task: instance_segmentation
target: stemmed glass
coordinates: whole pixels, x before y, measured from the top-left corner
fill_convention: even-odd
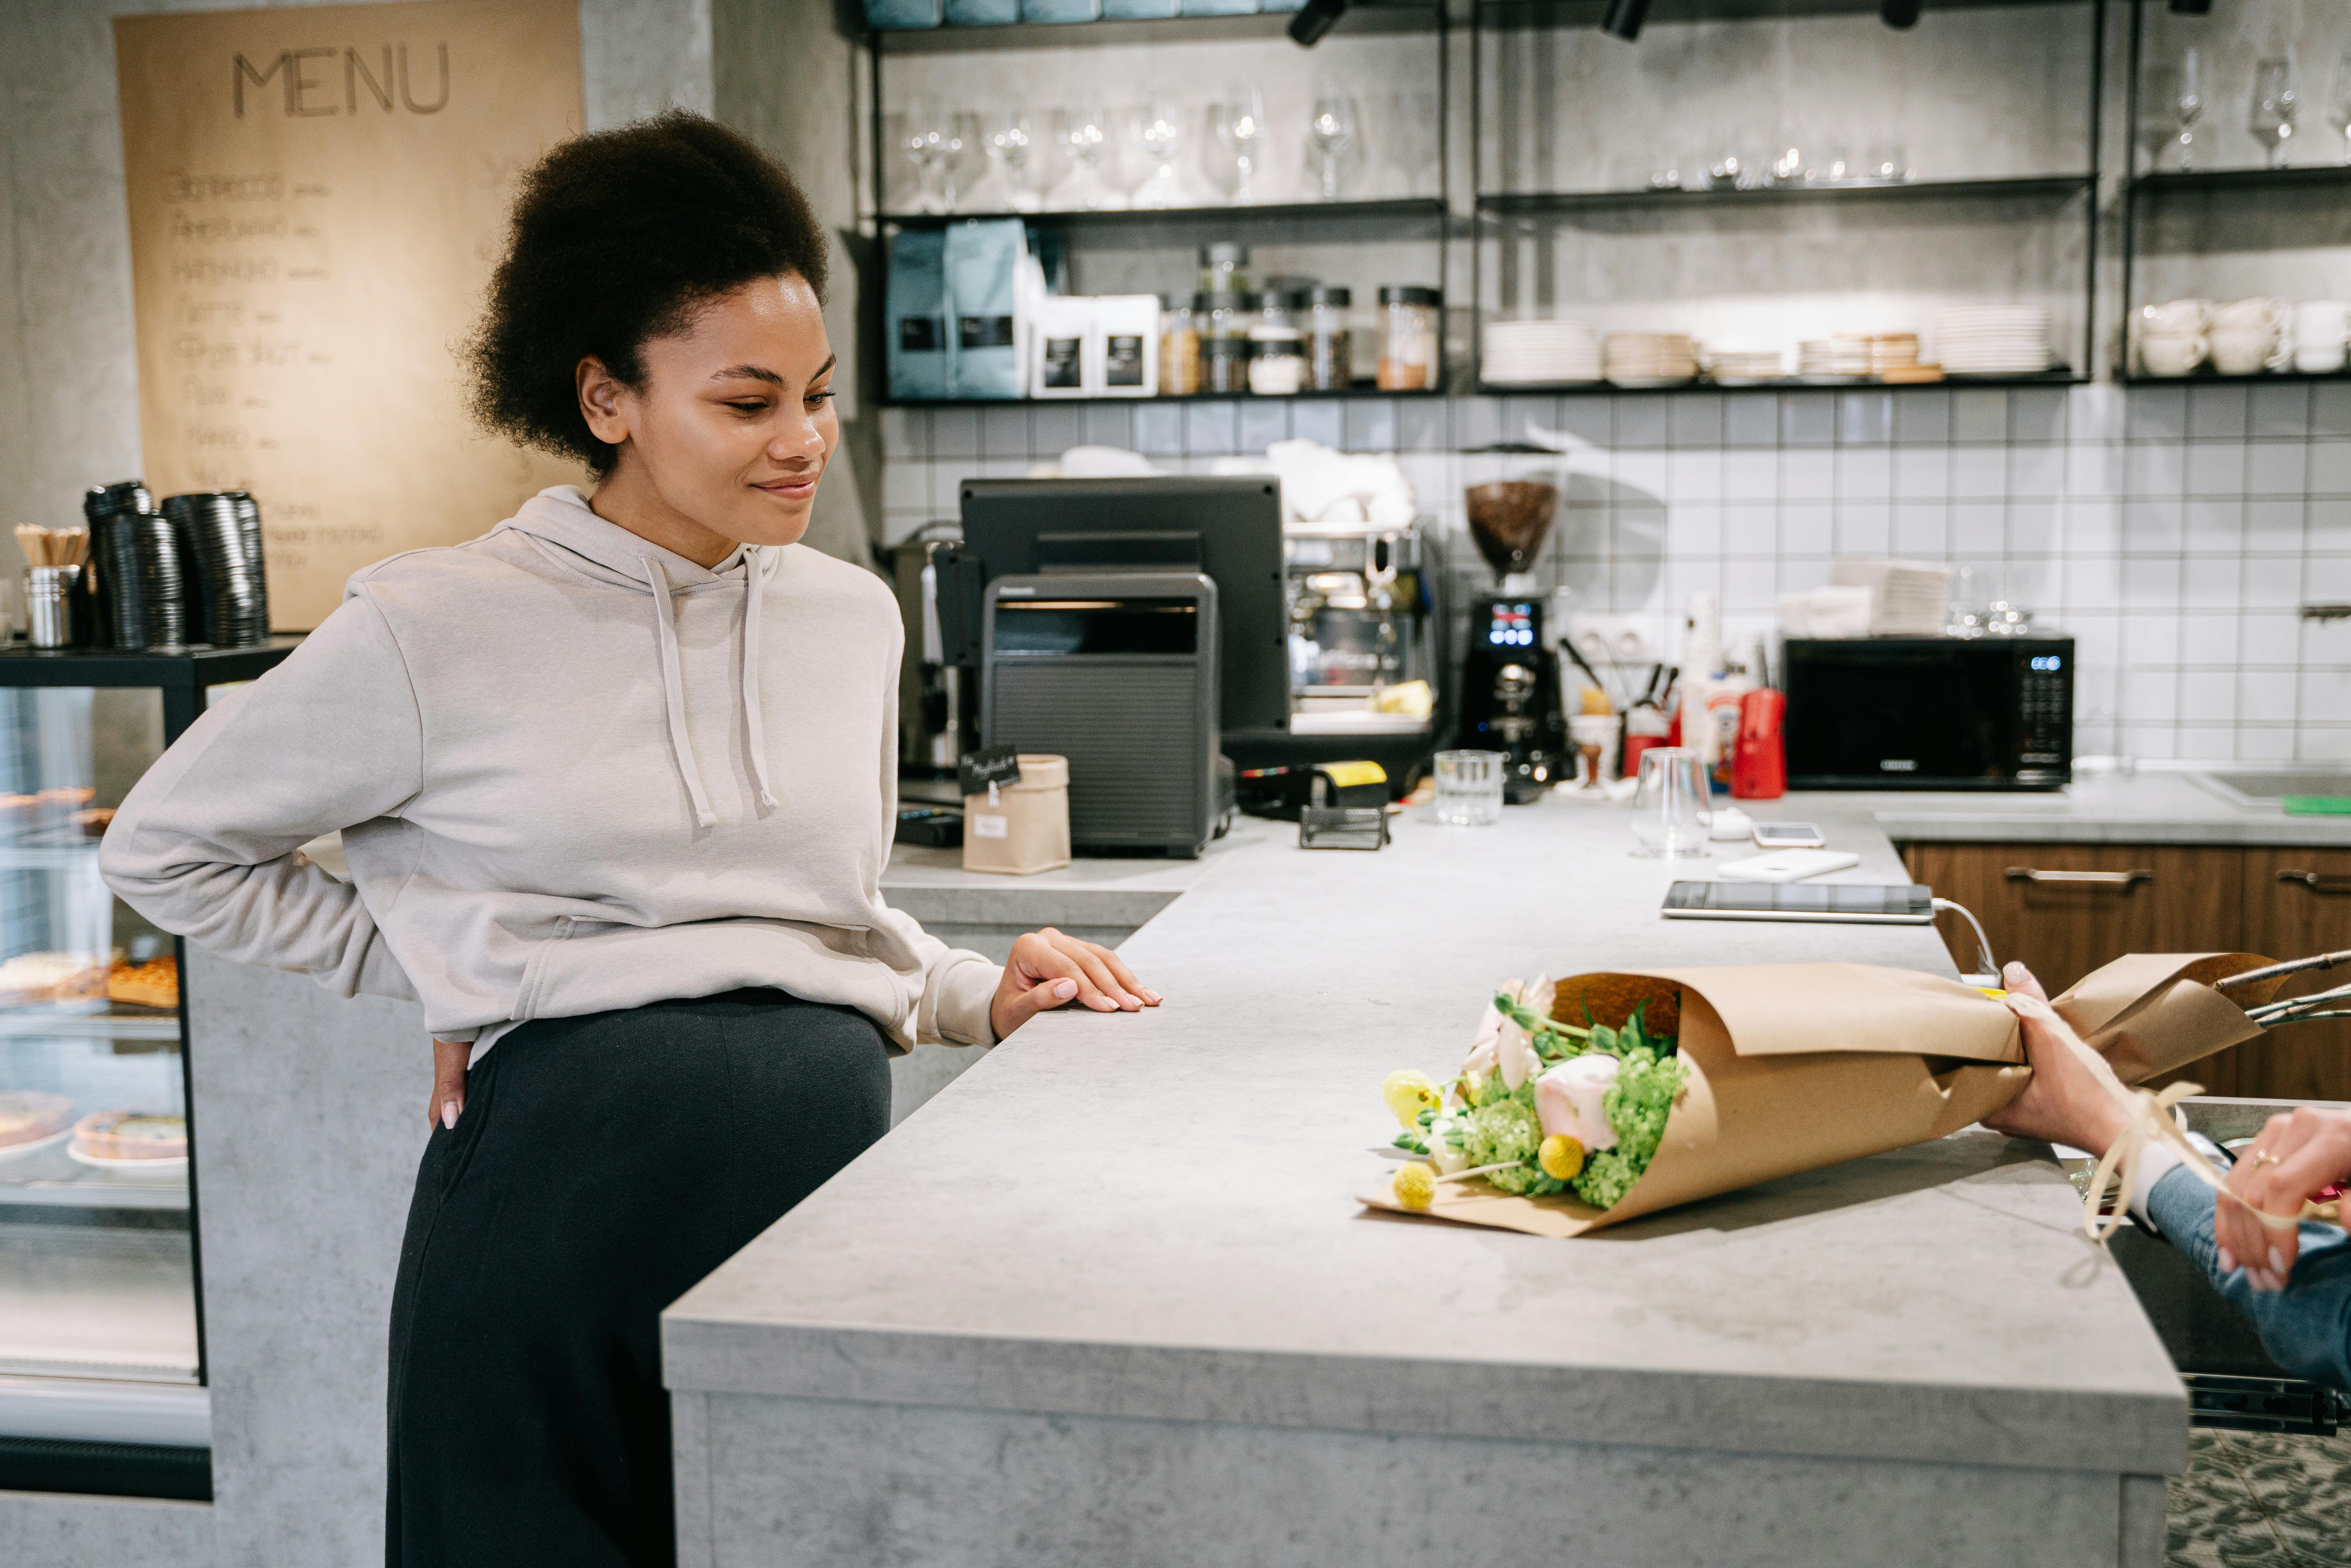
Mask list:
[[[967,111],[958,111],[946,115],[935,135],[935,160],[941,172],[942,210],[951,214],[958,210],[960,190],[956,180],[956,172],[982,154],[985,146],[977,114]]]
[[[1037,212],[1042,204],[1038,184],[1041,172],[1042,137],[1034,113],[1016,107],[998,111],[987,136],[987,154],[997,163],[1010,211]]]
[[[1126,206],[1125,197],[1107,184],[1098,170],[1111,144],[1110,116],[1101,105],[1092,103],[1061,110],[1057,121],[1056,141],[1075,167],[1058,191],[1056,205],[1067,210],[1116,210]]]
[[[1215,170],[1220,186],[1226,190],[1234,204],[1251,204],[1255,200],[1252,183],[1264,156],[1267,138],[1262,101],[1254,84],[1228,87],[1209,111],[1217,144],[1223,154]]]
[[[2264,146],[2267,166],[2276,168],[2282,145],[2292,138],[2298,107],[2290,61],[2283,58],[2264,58],[2256,64],[2248,131]]]
[[[893,151],[913,164],[916,182],[909,211],[935,214],[943,210],[932,190],[931,171],[935,161],[935,132],[926,120],[904,113],[890,116],[886,136]]]
[[[1325,85],[1313,99],[1308,127],[1309,139],[1321,162],[1321,198],[1325,201],[1338,200],[1341,159],[1354,142],[1358,113],[1353,95],[1343,89]]]
[[[1134,194],[1133,206],[1143,209],[1165,209],[1182,205],[1177,180],[1176,164],[1184,138],[1182,112],[1172,99],[1153,99],[1138,111],[1131,131],[1135,145],[1156,167]]]
[[[2345,141],[2345,162],[2351,164],[2351,50],[2346,50],[2337,62],[2327,112],[2328,121]]]
[[[2179,168],[2182,171],[2192,169],[2194,148],[2194,126],[2203,111],[2201,59],[2199,49],[2191,46],[2184,51],[2176,79],[2172,108],[2178,129],[2175,143],[2179,151]]]

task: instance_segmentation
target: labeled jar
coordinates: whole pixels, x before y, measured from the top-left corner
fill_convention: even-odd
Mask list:
[[[1351,290],[1342,287],[1319,287],[1308,292],[1305,322],[1308,383],[1314,391],[1343,391],[1352,383]]]
[[[1189,295],[1163,296],[1158,366],[1160,392],[1164,395],[1195,395],[1202,390],[1203,368],[1200,334]]]
[[[1261,396],[1293,396],[1304,389],[1308,374],[1308,364],[1302,332],[1295,326],[1260,323],[1249,332],[1250,356],[1247,371],[1249,392]]]
[[[1304,329],[1311,294],[1304,288],[1279,288],[1266,290],[1262,295],[1261,322],[1266,325]]]
[[[1389,286],[1379,290],[1381,350],[1376,369],[1376,384],[1384,391],[1429,390],[1437,386],[1442,298],[1439,290],[1419,286]]]
[[[1261,301],[1257,294],[1240,291],[1196,293],[1193,303],[1195,319],[1201,333],[1204,391],[1212,393],[1244,393],[1249,391],[1248,366],[1252,348],[1249,333],[1261,320]]]
[[[1199,246],[1199,291],[1206,293],[1238,293],[1250,291],[1252,284],[1249,247],[1235,242],[1221,242]]]

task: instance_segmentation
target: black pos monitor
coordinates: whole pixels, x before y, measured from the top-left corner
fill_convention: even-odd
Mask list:
[[[1166,477],[1054,480],[966,480],[960,486],[964,541],[942,570],[956,580],[939,584],[939,612],[947,663],[975,667],[980,664],[981,611],[986,585],[998,577],[1112,571],[1198,572],[1217,584],[1220,726],[1223,732],[1286,731],[1290,709],[1280,483],[1272,477]]]
[[[1270,477],[1158,477],[1083,480],[967,481],[961,486],[963,543],[937,559],[939,628],[947,661],[979,669],[982,743],[1069,758],[1071,841],[1078,847],[1197,855],[1231,809],[1230,766],[1220,759],[1228,736],[1287,730],[1290,686],[1279,482]]]

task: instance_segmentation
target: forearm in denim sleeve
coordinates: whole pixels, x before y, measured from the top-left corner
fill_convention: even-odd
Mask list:
[[[2286,1290],[2276,1292],[2254,1291],[2242,1268],[2223,1273],[2214,1236],[2215,1193],[2184,1167],[2173,1170],[2154,1185],[2147,1201],[2147,1213],[2167,1241],[2191,1260],[2231,1304],[2252,1322],[2271,1357],[2294,1376],[2351,1391],[2351,1245],[2342,1228],[2307,1222],[2300,1227],[2300,1250]]]

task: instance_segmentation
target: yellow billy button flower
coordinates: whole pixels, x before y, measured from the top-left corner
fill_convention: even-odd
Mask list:
[[[1397,1203],[1407,1210],[1421,1211],[1428,1209],[1432,1204],[1437,1186],[1436,1173],[1427,1164],[1411,1161],[1399,1168],[1393,1178],[1392,1189]]]
[[[1583,1146],[1574,1138],[1562,1134],[1556,1134],[1543,1139],[1538,1153],[1538,1163],[1546,1175],[1562,1181],[1571,1180],[1580,1173],[1584,1160]]]
[[[1420,1127],[1420,1113],[1440,1109],[1441,1094],[1438,1087],[1427,1074],[1413,1070],[1400,1070],[1388,1075],[1384,1082],[1382,1092],[1384,1102],[1403,1127],[1413,1130]]]

